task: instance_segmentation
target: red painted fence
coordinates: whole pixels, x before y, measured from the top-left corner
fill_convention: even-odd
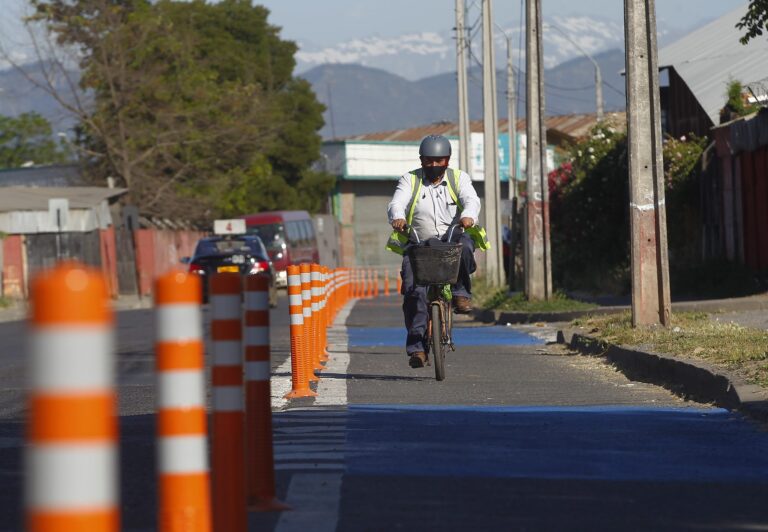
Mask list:
[[[181,258],[191,256],[198,240],[207,234],[203,232],[187,230],[163,230],[150,228],[137,230],[134,234],[135,262],[136,271],[139,282],[139,293],[142,297],[151,295],[154,281],[172,268],[181,266]],[[2,248],[2,285],[0,295],[21,300],[27,296],[26,249],[24,235],[8,235],[0,241]],[[114,226],[99,231],[101,269],[110,296],[116,298],[119,293],[117,269],[117,254]]]

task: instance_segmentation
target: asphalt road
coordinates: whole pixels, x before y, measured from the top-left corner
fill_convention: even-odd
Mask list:
[[[437,383],[432,367],[416,370],[407,367],[398,297],[358,301],[343,327],[334,328],[333,366],[323,375],[319,400],[283,404],[274,413],[278,497],[294,506],[292,512],[250,515],[252,530],[354,531],[431,530],[768,530],[768,438],[763,428],[727,411],[680,400],[661,388],[631,381],[594,359],[572,354],[544,340],[554,331],[543,327],[511,328],[482,326],[465,320],[456,324],[457,352],[449,354],[446,382]],[[151,310],[119,312],[117,323],[117,355],[120,401],[122,518],[124,530],[155,530],[155,512],[152,322]],[[21,530],[22,455],[24,419],[24,325],[20,322],[0,323],[0,530]],[[272,313],[273,388],[286,378],[284,370],[288,349],[288,315],[285,299]]]

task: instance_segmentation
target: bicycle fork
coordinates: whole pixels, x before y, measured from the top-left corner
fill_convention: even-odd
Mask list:
[[[449,333],[452,329],[451,325],[447,321],[452,319],[450,311],[447,307],[447,304],[441,301],[434,301],[429,304],[430,311],[428,315],[431,316],[431,308],[434,306],[438,306],[441,319],[441,328],[440,335],[442,344],[450,347],[451,351],[455,353],[455,346],[452,337]],[[433,323],[431,319],[429,319],[426,334],[427,332],[427,338],[431,340]]]

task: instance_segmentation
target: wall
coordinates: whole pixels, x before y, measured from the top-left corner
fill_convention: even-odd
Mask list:
[[[135,231],[136,263],[139,281],[139,291],[141,296],[148,296],[152,294],[154,280],[173,268],[184,267],[180,261],[184,257],[191,257],[198,240],[207,234],[199,231],[175,230],[140,229]]]
[[[3,247],[3,251],[2,255],[3,259],[2,266],[3,271],[2,280],[2,295],[11,298],[24,298],[26,295],[26,287],[24,262],[24,253],[23,236],[19,235],[8,235],[0,241]]]
[[[115,234],[114,226],[110,226],[109,229],[99,230],[100,242],[100,246],[102,270],[109,293],[112,298],[117,298],[119,294],[117,271],[117,258]]]
[[[768,110],[764,110],[758,114],[731,122],[713,129],[717,154],[720,160],[720,176],[722,184],[722,204],[725,254],[728,259],[742,262],[754,271],[764,273],[768,272]]]
[[[744,152],[740,154],[742,189],[743,187],[742,202],[744,214],[744,240],[745,262],[752,270],[760,272],[768,272],[768,147],[763,147],[757,150]]]

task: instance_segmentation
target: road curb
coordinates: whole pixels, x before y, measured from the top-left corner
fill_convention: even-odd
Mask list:
[[[475,319],[484,323],[510,324],[518,324],[542,322],[565,322],[588,316],[613,314],[622,312],[629,309],[624,307],[601,307],[588,310],[560,312],[526,312],[504,311],[489,309],[478,309],[473,312]]]
[[[709,365],[702,361],[683,360],[669,355],[651,352],[640,349],[615,345],[570,329],[558,330],[558,343],[566,344],[584,354],[603,358],[632,380],[661,386],[684,398],[706,403],[733,410],[737,410],[754,419],[763,422],[768,422],[768,391],[759,386],[742,382],[720,369]]]
[[[529,312],[507,311],[492,309],[478,309],[474,311],[475,319],[484,323],[515,324],[543,322],[564,322],[589,316],[614,314],[629,311],[631,306],[625,305],[612,305],[610,306],[602,306],[587,310],[559,312]],[[671,308],[675,311],[719,313],[728,312],[768,310],[768,298],[763,296],[750,296],[742,298],[735,298],[715,300],[683,301],[673,302]]]

